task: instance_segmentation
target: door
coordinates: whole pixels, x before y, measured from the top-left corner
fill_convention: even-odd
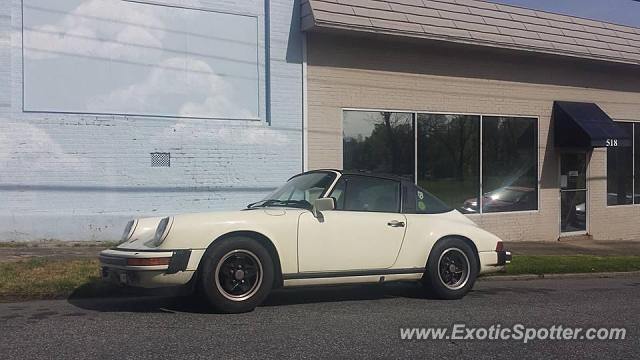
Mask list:
[[[560,226],[562,235],[581,234],[586,233],[587,227],[587,213],[588,209],[587,200],[587,192],[588,194],[586,173],[587,167],[587,152],[568,152],[560,154],[560,188],[561,212]]]
[[[346,175],[339,180],[330,196],[336,198],[336,210],[322,211],[322,216],[316,218],[309,212],[304,213],[299,217],[298,239],[299,272],[311,272],[386,269],[392,266],[399,252],[405,234],[406,218],[400,211],[400,181],[357,175],[352,176]]]

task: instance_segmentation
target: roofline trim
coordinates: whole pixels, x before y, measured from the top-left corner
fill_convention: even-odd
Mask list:
[[[539,53],[585,59],[624,64],[631,65],[640,65],[640,60],[634,61],[629,59],[605,56],[589,55],[562,49],[556,49],[554,50],[531,46],[514,46],[511,44],[495,41],[487,41],[480,39],[469,40],[461,37],[425,34],[418,34],[407,32],[372,28],[356,25],[346,25],[318,20],[314,18],[314,25],[303,29],[303,31],[312,32],[321,32],[321,30],[338,30],[362,33],[386,35],[399,36],[411,38],[452,43],[473,45],[501,49]]]

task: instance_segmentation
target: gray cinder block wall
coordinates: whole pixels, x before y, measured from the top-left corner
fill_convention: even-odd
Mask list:
[[[265,5],[263,0],[246,0],[154,1],[159,3],[258,16],[260,92],[260,120],[209,120],[128,116],[39,113],[23,113],[22,4],[20,0],[0,1],[0,241],[20,241],[46,239],[77,240],[114,240],[120,237],[125,222],[132,217],[159,216],[176,213],[243,208],[249,202],[256,201],[302,168],[302,91],[301,39],[298,27],[297,2],[289,0],[271,0],[270,36],[271,102],[270,125],[267,121],[265,69]],[[168,151],[171,155],[171,167],[151,167],[150,153]]]

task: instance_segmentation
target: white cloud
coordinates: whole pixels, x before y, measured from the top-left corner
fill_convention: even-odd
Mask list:
[[[83,2],[65,16],[52,11],[53,23],[36,26],[32,26],[28,23],[30,16],[25,16],[24,32],[25,56],[35,59],[51,58],[66,54],[89,56],[107,59],[126,57],[133,58],[146,52],[151,48],[162,48],[162,40],[165,36],[165,25],[158,15],[154,14],[155,6],[142,6],[121,1],[105,0],[89,0]],[[35,14],[43,12],[37,8],[32,9],[27,6],[25,11],[31,11]]]
[[[184,57],[174,57],[164,60],[152,69],[145,80],[113,91],[109,94],[95,97],[88,102],[87,107],[95,111],[108,111],[113,108],[124,109],[129,109],[131,113],[144,113],[150,109],[156,109],[156,115],[163,115],[163,109],[167,112],[171,112],[172,103],[180,99],[186,99],[179,107],[179,115],[185,117],[197,117],[248,118],[252,116],[251,112],[233,101],[234,95],[233,89],[222,77],[215,74],[208,63],[200,60],[195,60]]]
[[[180,115],[190,117],[211,117],[213,113],[216,117],[244,118],[248,118],[252,117],[251,112],[232,101],[231,97],[234,93],[230,85],[221,77],[215,74],[207,62],[196,60],[189,60],[187,63],[187,74],[186,87],[185,91],[189,91],[195,95],[192,99],[198,99],[197,94],[201,94],[199,101],[190,101],[184,104],[180,110]],[[235,94],[234,98],[238,98],[242,94]]]
[[[255,118],[258,114],[258,91],[257,66],[253,67],[247,60],[236,62],[228,59],[244,59],[247,46],[237,48],[235,35],[256,30],[244,16],[237,27],[235,16],[192,10],[180,10],[154,5],[112,0],[66,0],[54,3],[43,0],[25,0],[25,105],[30,110],[51,110],[76,112],[130,114],[212,118]],[[216,38],[226,38],[229,43],[228,47]],[[38,10],[42,7],[53,8],[49,11]],[[184,4],[197,5],[193,0]],[[199,35],[189,38],[191,32]],[[61,54],[70,56],[58,59]]]
[[[71,178],[76,174],[80,176],[90,170],[90,166],[87,160],[77,155],[66,153],[62,147],[44,130],[34,125],[22,123],[11,123],[0,128],[0,168],[7,169],[22,169],[18,172],[6,171],[0,171],[0,183],[29,183],[35,178],[46,178],[45,173],[53,169],[58,173],[64,173]]]
[[[289,147],[293,140],[281,130],[266,126],[262,123],[257,122],[252,126],[243,125],[239,126],[234,125],[213,127],[203,126],[203,122],[212,120],[204,120],[191,119],[187,120],[179,120],[172,126],[154,136],[153,144],[159,148],[165,148],[173,146],[179,147],[183,145],[187,138],[190,146],[195,147],[203,146],[202,148],[213,150],[218,146],[239,145],[244,146],[249,145],[269,145],[270,148],[277,147]],[[292,132],[291,136],[298,136]]]

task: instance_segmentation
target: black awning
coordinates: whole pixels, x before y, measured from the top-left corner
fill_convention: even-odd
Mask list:
[[[554,101],[553,113],[555,137],[555,144],[557,147],[574,148],[615,147],[621,147],[632,146],[632,134],[628,134],[619,124],[614,121],[597,105],[593,103],[570,102]]]

